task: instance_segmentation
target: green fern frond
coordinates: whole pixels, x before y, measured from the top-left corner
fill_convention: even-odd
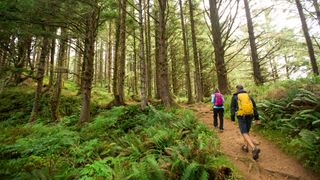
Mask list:
[[[197,171],[200,166],[197,162],[193,162],[187,166],[183,172],[182,178],[180,179],[185,180],[190,180],[198,178],[199,177],[195,177]]]

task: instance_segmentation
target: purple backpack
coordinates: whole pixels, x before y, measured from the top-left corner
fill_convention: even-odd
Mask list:
[[[214,107],[215,106],[223,106],[223,101],[222,94],[220,93],[215,93]]]

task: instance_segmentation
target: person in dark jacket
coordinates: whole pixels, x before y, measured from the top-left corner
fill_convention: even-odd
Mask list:
[[[249,152],[249,146],[251,147],[252,151],[253,159],[256,160],[259,158],[260,149],[256,146],[254,144],[252,140],[249,135],[250,130],[253,118],[258,121],[259,120],[259,116],[254,99],[248,95],[248,94],[244,89],[242,85],[237,85],[236,87],[237,91],[233,96],[231,102],[231,120],[235,122],[235,116],[237,116],[239,127],[245,143],[241,148],[244,152]]]

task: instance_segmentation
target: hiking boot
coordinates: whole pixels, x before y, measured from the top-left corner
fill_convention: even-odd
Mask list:
[[[242,145],[241,150],[244,152],[248,153],[249,151],[248,146],[244,145]]]
[[[260,149],[256,147],[254,147],[254,149],[252,151],[253,159],[256,160],[259,158]]]

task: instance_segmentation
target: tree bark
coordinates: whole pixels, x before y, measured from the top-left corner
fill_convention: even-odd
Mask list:
[[[160,99],[160,82],[159,84],[160,70],[157,68],[160,66],[159,63],[159,58],[160,54],[159,47],[160,47],[159,42],[159,24],[157,20],[158,18],[159,20],[159,14],[158,10],[155,10],[155,17],[154,21],[155,27],[155,60],[155,64],[156,64],[154,81],[155,87],[154,89],[155,93],[155,97],[156,99]]]
[[[77,63],[77,84],[79,88],[80,93],[81,92],[82,82],[83,71],[84,71],[82,68],[84,64],[83,52],[82,47],[83,49],[83,43],[81,39],[79,39],[79,45],[78,49],[79,47],[78,51],[79,50],[78,54],[79,52]]]
[[[15,73],[14,72],[15,85],[16,85],[20,84],[23,80],[22,75],[23,70],[25,66],[27,58],[28,47],[29,47],[31,43],[31,38],[29,37],[21,36],[18,38],[17,49],[18,50],[17,57],[12,58],[14,59],[14,63]]]
[[[309,33],[308,28],[306,21],[306,19],[304,15],[302,6],[300,0],[295,0],[296,4],[299,14],[302,26],[302,29],[306,40],[307,48],[308,46],[308,51],[310,59],[313,72],[313,73],[315,76],[319,76],[319,72],[316,60],[312,43]]]
[[[200,49],[198,50],[199,52],[199,65],[201,84],[203,91],[204,96],[210,96],[210,89],[208,90],[209,89],[205,89],[204,80],[204,73],[203,68],[204,70],[203,63],[203,59],[202,54]]]
[[[112,77],[111,79],[112,63],[112,23],[110,20],[109,25],[109,32],[108,37],[109,35],[108,50],[108,92],[111,93],[111,81]]]
[[[141,71],[140,72],[141,90],[141,109],[144,110],[147,104],[146,83],[146,70],[145,55],[145,51],[144,46],[145,48],[144,41],[144,32],[143,17],[142,0],[139,0],[139,7],[138,5],[139,13],[139,20],[140,40],[139,55]]]
[[[126,8],[127,0],[122,0],[121,4],[122,8],[121,18],[120,39],[120,52],[119,61],[120,65],[119,70],[119,99],[120,105],[124,105],[124,97],[125,97],[124,93],[124,89],[125,71],[125,65],[126,53],[125,55],[126,47]]]
[[[75,74],[73,76],[73,80],[77,85],[78,83],[78,77],[79,73],[78,64],[78,60],[80,59],[79,57],[81,53],[80,52],[80,40],[78,39],[76,39],[75,54],[75,56],[73,62],[73,69]]]
[[[147,73],[147,89],[148,91],[147,96],[150,100],[152,97],[152,72],[151,55],[151,26],[149,12],[150,14],[150,0],[147,0],[147,10],[145,10],[145,17],[146,37],[146,59],[147,69],[146,67]]]
[[[133,66],[134,76],[134,80],[133,89],[134,95],[138,95],[138,90],[137,85],[138,87],[137,72],[137,55],[136,40],[135,29],[133,33],[134,34],[133,37],[134,35],[133,40],[133,54],[134,52],[133,57],[134,55],[133,59],[134,58]]]
[[[244,2],[246,15],[248,32],[249,33],[249,37],[251,52],[251,56],[252,60],[253,72],[254,80],[256,85],[262,85],[264,82],[261,72],[261,70],[258,56],[257,51],[257,47],[256,47],[254,31],[251,15],[249,6],[248,1],[249,0],[243,0]]]
[[[82,107],[81,109],[79,123],[82,123],[88,121],[90,117],[90,108],[91,94],[91,90],[93,74],[93,66],[95,49],[95,40],[97,35],[98,23],[99,19],[98,18],[98,14],[100,10],[98,7],[97,1],[95,0],[91,11],[87,13],[86,22],[85,44],[84,60],[85,68],[82,87]]]
[[[94,77],[94,84],[97,84],[98,74],[98,58],[99,60],[98,53],[99,55],[98,50],[98,41],[96,41],[95,44],[95,49],[94,64],[94,71],[93,69]]]
[[[225,94],[231,93],[228,87],[228,80],[226,66],[224,58],[225,51],[223,46],[222,43],[221,26],[220,28],[218,9],[216,0],[209,0],[210,4],[210,16],[212,32],[213,39],[213,43],[215,55],[215,64],[218,81],[218,86],[221,92]]]
[[[50,68],[49,66],[50,71],[49,76],[49,80],[48,89],[49,89],[53,86],[54,74],[54,62],[55,58],[56,40],[55,38],[52,38],[51,41],[50,59]]]
[[[196,81],[195,82],[197,90],[197,92],[196,101],[199,102],[203,100],[203,92],[201,78],[200,72],[200,68],[198,56],[197,43],[195,28],[195,25],[193,11],[193,5],[191,0],[188,0],[189,2],[190,19],[191,27],[192,39],[193,53],[195,69],[195,77]]]
[[[45,64],[45,60],[48,55],[49,51],[49,38],[44,36],[41,48],[41,53],[38,65],[37,72],[37,76],[36,81],[37,79],[37,84],[35,92],[35,96],[33,104],[33,107],[29,121],[31,122],[35,121],[38,116],[40,108],[40,103],[42,95],[42,91],[44,72]]]
[[[66,36],[66,30],[63,28],[61,28],[61,35],[59,52],[58,59],[58,66],[57,70],[58,70],[56,83],[55,84],[54,92],[50,102],[51,108],[51,117],[52,121],[57,121],[59,117],[59,107],[61,92],[61,90],[63,82],[63,76],[65,72],[65,68],[64,65],[66,65],[68,49],[68,45],[67,43],[68,39]]]
[[[103,46],[103,42],[101,39],[100,46],[100,50],[99,65],[99,73],[98,78],[100,82],[100,83],[102,87],[103,79],[103,66],[104,62],[103,64],[104,58],[103,54],[104,50]]]
[[[188,100],[188,102],[189,104],[193,102],[192,92],[191,81],[190,73],[189,56],[189,52],[187,46],[187,42],[185,28],[184,19],[183,8],[181,0],[179,0],[180,12],[180,16],[182,32],[183,41],[184,57],[183,56],[184,64],[185,73],[186,85]]]
[[[110,54],[109,53],[108,43],[109,45],[108,41],[109,42],[108,38],[110,37],[107,37],[105,44],[105,45],[104,49],[105,47],[104,53],[105,51],[104,58],[105,62],[104,63],[104,73],[103,77],[106,89],[108,85],[107,83],[109,82],[107,82],[108,74],[108,65],[109,67],[108,62],[109,56]]]
[[[177,68],[178,70],[178,65],[176,57],[176,52],[177,52],[174,46],[172,44],[170,47],[171,66],[172,71],[171,74],[172,85],[173,93],[176,97],[177,96],[179,92],[178,81],[179,83],[178,77],[178,73]]]
[[[166,31],[166,18],[167,0],[158,0],[159,4],[159,18],[158,20],[159,24],[158,28],[159,38],[159,61],[157,69],[159,69],[159,83],[160,97],[165,107],[169,107],[173,105],[174,103],[170,93],[168,77],[168,70],[167,53],[167,49],[166,38],[167,40]]]
[[[113,68],[113,92],[115,104],[119,104],[118,100],[119,98],[118,86],[118,82],[119,74],[118,76],[119,60],[119,51],[120,33],[120,28],[121,28],[120,24],[120,20],[118,19],[116,21],[116,26],[115,43],[114,57]],[[119,4],[119,13],[118,11],[119,16],[118,18],[120,18],[121,14],[121,8]]]
[[[71,56],[70,58],[71,54],[71,40],[69,39],[65,40],[68,42],[66,43],[67,49],[67,55],[65,60],[65,64],[64,68],[65,66],[64,79],[67,80],[68,80],[69,76],[69,72],[68,74],[70,67],[70,62]]]
[[[118,6],[118,14],[119,16],[117,22],[116,33],[115,42],[116,40],[115,47],[114,65],[113,90],[114,98],[112,102],[111,102],[106,106],[109,108],[113,106],[116,106],[125,105],[124,100],[124,89],[125,67],[125,52],[126,46],[125,48],[126,40],[126,8],[127,0],[120,0]]]

